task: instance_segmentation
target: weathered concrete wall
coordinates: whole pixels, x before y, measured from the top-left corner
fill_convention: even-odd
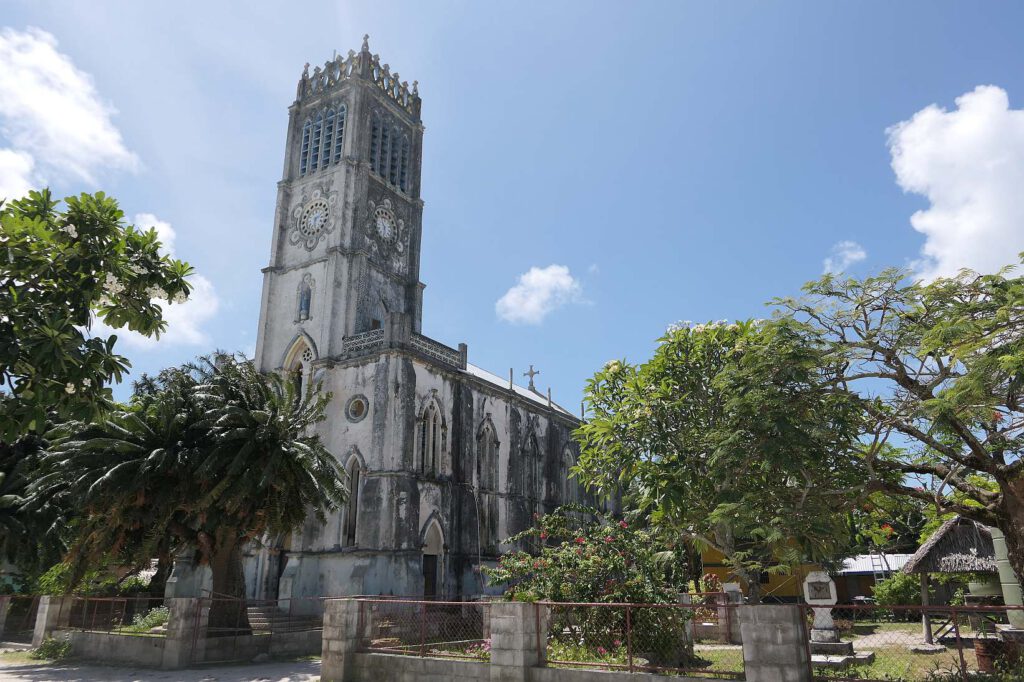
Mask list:
[[[738,606],[745,668],[745,678],[747,682],[812,682],[808,645],[809,638],[803,611],[799,606],[789,605]]]
[[[490,666],[485,662],[479,662],[433,658],[421,658],[408,656],[384,654],[355,654],[355,680],[373,680],[377,682],[418,682],[424,680],[450,680],[462,682],[477,682],[490,680]]]
[[[77,631],[60,631],[57,636],[67,637],[71,645],[71,653],[75,657],[107,663],[119,663],[156,668],[162,667],[166,641],[164,637]]]
[[[32,640],[32,647],[39,647],[44,640],[52,636],[53,632],[67,625],[71,610],[71,597],[53,596],[42,596],[39,603]]]

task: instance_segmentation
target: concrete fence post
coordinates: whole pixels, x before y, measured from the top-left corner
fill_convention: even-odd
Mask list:
[[[740,623],[746,682],[812,682],[807,634],[803,610],[797,605],[755,605],[737,607]]]
[[[32,647],[38,647],[48,638],[52,636],[53,632],[67,626],[69,621],[73,597],[64,596],[42,596],[39,601],[32,642]]]
[[[543,665],[546,659],[548,607],[522,602],[492,602],[490,606],[491,625],[490,682],[527,682],[530,668]]]
[[[359,601],[352,599],[328,599],[325,604],[323,627],[321,677],[321,682],[352,682],[355,678],[355,664],[354,657],[357,651],[360,637],[359,628]]]
[[[205,636],[210,605],[200,598],[192,597],[176,597],[164,600],[169,612],[162,663],[162,669],[180,669],[203,661],[205,649]]]

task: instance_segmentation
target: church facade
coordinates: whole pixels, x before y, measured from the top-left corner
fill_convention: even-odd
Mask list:
[[[303,73],[289,115],[283,174],[278,190],[269,265],[265,269],[255,361],[261,370],[287,372],[297,383],[334,394],[318,433],[348,472],[351,495],[348,504],[322,524],[312,519],[300,530],[252,551],[246,559],[247,593],[254,598],[368,594],[468,597],[487,592],[480,567],[495,562],[506,538],[530,526],[534,516],[581,497],[568,472],[579,454],[570,434],[579,420],[535,389],[531,375],[528,389],[471,365],[465,343],[454,348],[422,334],[422,289],[419,274],[423,205],[419,192],[423,129],[417,83],[411,87],[370,52],[365,38],[361,49]]]

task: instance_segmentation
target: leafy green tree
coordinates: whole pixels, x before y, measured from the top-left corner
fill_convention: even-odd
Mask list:
[[[892,270],[861,280],[826,277],[806,285],[804,297],[779,300],[785,313],[804,324],[804,337],[825,350],[822,366],[836,370],[829,380],[834,393],[854,398],[866,417],[862,436],[855,446],[865,480],[847,491],[862,495],[876,491],[919,500],[933,507],[937,516],[955,512],[1004,531],[1012,565],[1019,578],[1024,579],[1024,292],[1024,280],[1007,269],[994,275],[981,275],[965,270],[956,276],[925,283],[910,281],[906,271]]]
[[[184,301],[190,292],[189,265],[162,255],[155,230],[140,231],[123,223],[124,215],[115,200],[100,193],[65,198],[63,211],[47,189],[0,206],[0,390],[0,438],[10,443],[29,431],[42,431],[49,412],[57,418],[95,419],[111,406],[110,383],[119,381],[129,362],[114,351],[116,337],[93,337],[88,332],[95,318],[114,328],[126,328],[148,336],[161,333],[166,327],[159,300]]]
[[[833,558],[849,545],[845,517],[848,501],[831,492],[837,483],[855,484],[857,473],[846,455],[859,430],[860,413],[848,397],[825,389],[819,348],[805,342],[798,325],[783,320],[687,325],[671,329],[660,341],[652,359],[640,365],[611,361],[587,383],[586,395],[590,416],[575,432],[582,449],[576,472],[582,481],[607,495],[620,487],[630,491],[629,503],[702,547],[716,548],[746,584],[751,601],[760,599],[760,574],[765,571],[781,572],[801,561]]]
[[[35,494],[42,498],[58,496],[77,501],[88,513],[72,547],[72,554],[88,564],[104,560],[106,556],[127,549],[137,558],[149,557],[177,546],[194,546],[199,562],[211,566],[213,592],[220,596],[245,597],[241,552],[246,544],[265,535],[290,532],[300,527],[310,513],[324,522],[326,511],[336,509],[347,497],[344,470],[311,430],[322,420],[330,395],[311,390],[298,397],[293,383],[276,374],[262,375],[244,358],[222,355],[167,372],[145,383],[130,407],[97,424],[71,424],[54,435],[54,443],[43,463],[48,472],[37,485]],[[216,600],[210,612],[211,628],[249,627],[242,603]]]

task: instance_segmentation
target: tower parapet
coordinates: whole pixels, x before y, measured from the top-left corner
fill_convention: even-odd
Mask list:
[[[379,55],[370,53],[368,43],[369,35],[364,35],[362,47],[358,53],[351,49],[345,57],[340,55],[321,66],[316,66],[310,74],[308,62],[299,80],[296,98],[299,103],[303,100],[332,90],[346,80],[359,78],[370,82],[418,122],[421,109],[421,102],[418,91],[418,82],[414,80],[411,88],[407,81],[402,81],[398,72],[391,73],[389,64],[381,64]]]

